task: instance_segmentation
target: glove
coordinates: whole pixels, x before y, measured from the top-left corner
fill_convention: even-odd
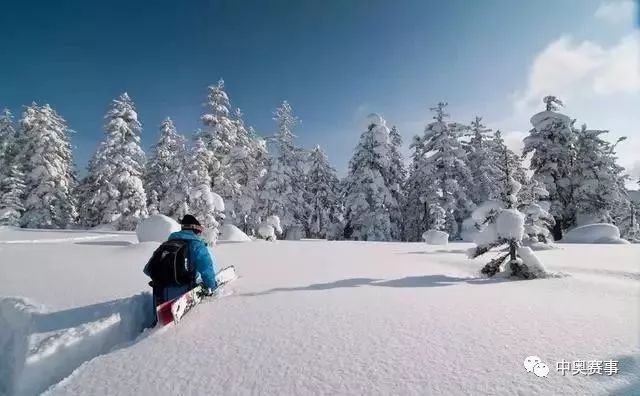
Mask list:
[[[214,293],[214,289],[208,288],[204,288],[203,291],[203,295],[206,296],[212,296]]]

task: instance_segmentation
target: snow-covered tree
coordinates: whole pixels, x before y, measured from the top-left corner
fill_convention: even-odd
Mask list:
[[[142,179],[144,170],[145,156],[140,144],[141,125],[138,120],[134,104],[128,95],[124,92],[119,98],[115,99],[105,117],[105,140],[100,144],[89,165],[88,174],[83,183],[82,192],[83,199],[82,208],[82,218],[85,226],[95,226],[100,224],[113,223],[118,230],[134,230],[139,220],[147,215],[146,198]]]
[[[555,241],[561,239],[563,230],[575,225],[575,218],[574,185],[572,175],[576,153],[576,134],[572,127],[573,122],[569,117],[556,111],[563,103],[554,96],[548,96],[543,99],[546,107],[545,111],[535,114],[530,120],[533,128],[524,140],[523,156],[532,153],[530,169],[534,172],[533,177],[541,181],[549,192],[549,199],[551,203],[550,212],[555,220],[555,225],[552,231]]]
[[[624,213],[629,206],[629,200],[625,186],[626,177],[624,173],[624,168],[616,163],[615,146],[625,138],[620,139],[613,145],[600,137],[609,131],[599,130],[589,130],[584,124],[581,129],[577,131],[576,150],[576,156],[574,164],[573,175],[574,184],[573,199],[576,205],[576,224],[581,225],[593,223],[615,223],[615,213],[622,207]]]
[[[187,205],[189,213],[195,216],[207,230],[206,239],[212,243],[216,241],[219,233],[220,222],[223,219],[224,203],[221,197],[212,191],[211,186],[211,180],[209,172],[209,167],[211,163],[211,157],[212,153],[208,150],[203,140],[199,137],[197,137],[193,148],[190,157],[188,172],[189,183],[190,187],[188,193]]]
[[[467,218],[474,205],[469,196],[472,185],[472,175],[467,163],[466,153],[459,139],[466,132],[466,127],[460,124],[447,122],[448,115],[445,111],[447,104],[442,102],[430,110],[435,111],[434,122],[427,125],[423,136],[414,140],[414,146],[420,146],[414,149],[419,156],[414,166],[423,169],[419,174],[425,178],[418,181],[418,188],[423,191],[422,198],[425,203],[437,203],[446,212],[446,222],[444,231],[455,238],[459,236],[460,226],[465,218]],[[428,224],[429,230],[433,224]],[[428,219],[430,223],[433,219]]]
[[[495,150],[492,149],[491,129],[486,128],[482,123],[482,117],[475,117],[469,129],[471,137],[468,146],[468,162],[472,177],[472,187],[469,194],[469,198],[476,203],[482,203],[490,199],[496,199],[499,193],[495,188],[502,172],[498,167]]]
[[[326,155],[318,145],[311,151],[310,158],[310,168],[307,174],[306,200],[311,206],[309,221],[309,225],[310,237],[317,238],[328,238],[332,236],[332,228],[335,223],[340,221],[341,207],[339,200],[339,181],[336,175],[336,171],[330,165]]]
[[[485,202],[474,210],[473,217],[483,228],[476,238],[477,247],[469,250],[469,257],[475,258],[497,248],[506,246],[506,252],[500,249],[498,256],[489,261],[482,269],[481,273],[491,277],[500,272],[507,273],[511,276],[528,279],[546,276],[546,272],[530,248],[521,246],[525,231],[525,216],[517,209],[518,203],[518,194],[521,188],[520,183],[513,178],[512,171],[518,163],[514,162],[505,148],[501,154],[502,168],[506,171],[500,181],[500,197],[498,201],[492,200]]]
[[[390,132],[385,120],[379,114],[370,114],[366,121],[366,129],[361,135],[360,140],[350,161],[348,175],[345,182],[346,186],[345,208],[347,225],[351,239],[370,241],[388,241],[393,239],[392,230],[392,222],[390,208],[398,207],[391,188],[385,176],[391,164],[390,145]]]
[[[426,183],[427,178],[431,176],[435,171],[434,164],[427,161],[427,156],[424,150],[425,148],[421,137],[415,136],[411,145],[412,153],[412,159],[404,189],[406,193],[406,198],[404,208],[405,228],[405,239],[408,241],[420,241],[424,232],[431,229],[441,230],[442,223],[436,226],[435,220],[431,214],[430,203],[437,205],[439,198],[435,185]]]
[[[237,124],[232,118],[229,98],[224,88],[224,82],[221,78],[216,85],[210,86],[206,105],[206,113],[201,117],[204,127],[200,135],[204,142],[207,149],[212,153],[210,169],[210,176],[212,180],[212,187],[225,199],[235,198],[241,190],[234,177],[231,161],[231,154],[237,143]]]
[[[21,222],[24,227],[33,228],[66,228],[74,222],[77,216],[76,207],[76,201],[73,194],[77,181],[75,175],[70,142],[70,131],[64,119],[55,112],[49,105],[39,106],[35,103],[24,108],[20,125],[20,152],[16,161],[24,172],[25,198],[23,202],[24,210]]]
[[[24,209],[22,201],[22,197],[25,193],[24,176],[17,165],[13,165],[10,169],[6,170],[4,175],[0,181],[0,225],[9,226],[20,226],[20,221]]]
[[[260,207],[259,211],[262,220],[271,215],[279,216],[285,236],[292,228],[299,229],[306,225],[309,212],[309,204],[304,200],[305,186],[304,161],[301,149],[294,145],[295,136],[292,130],[299,120],[294,115],[290,106],[285,100],[273,115],[278,127],[278,131],[273,138],[276,152],[270,163],[268,171],[262,185],[259,195]]]
[[[233,120],[236,130],[236,139],[235,144],[231,149],[226,161],[228,172],[228,177],[237,188],[235,194],[225,198],[227,219],[236,224],[245,232],[253,233],[260,222],[257,214],[259,187],[267,168],[268,160],[266,141],[257,135],[251,126],[247,129],[244,124],[242,112],[238,108],[234,114]]]
[[[525,237],[523,241],[526,244],[548,243],[552,241],[550,230],[553,226],[555,221],[547,210],[549,193],[541,182],[534,178],[531,178],[524,183],[518,195],[518,208],[525,216]]]
[[[3,175],[7,175],[10,172],[4,172],[9,170],[14,164],[18,149],[18,145],[16,142],[16,132],[13,117],[11,113],[8,109],[3,109],[0,113],[0,181]]]
[[[397,128],[393,126],[390,131],[389,136],[390,144],[389,148],[390,164],[385,173],[386,183],[390,188],[393,199],[389,205],[389,209],[392,228],[391,232],[393,240],[405,240],[405,234],[403,210],[406,201],[404,187],[407,176],[403,157],[401,153],[402,143],[402,138]],[[395,205],[390,204],[395,203]]]
[[[184,171],[183,166],[185,159],[185,140],[183,136],[177,133],[175,126],[170,118],[166,118],[160,125],[160,136],[159,140],[152,148],[145,170],[145,191],[147,195],[149,210],[150,213],[152,208],[164,214],[173,217],[175,213],[176,202],[174,202],[175,193],[179,188],[178,184],[181,179],[181,175]]]

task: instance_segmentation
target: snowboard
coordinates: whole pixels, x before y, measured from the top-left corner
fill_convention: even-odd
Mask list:
[[[156,327],[162,327],[172,323],[177,323],[195,306],[205,298],[204,293],[204,287],[199,285],[175,299],[162,303],[156,308],[157,322]],[[223,269],[216,274],[216,281],[218,285],[214,291],[212,297],[219,297],[223,286],[238,278],[234,266],[230,266]]]

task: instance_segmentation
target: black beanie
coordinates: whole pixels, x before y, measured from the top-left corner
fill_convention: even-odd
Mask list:
[[[182,230],[191,230],[198,234],[203,232],[203,228],[198,220],[193,216],[189,214],[187,214],[182,218],[181,222]]]
[[[196,225],[200,226],[201,224],[193,215],[187,214],[182,218],[181,223],[181,225]]]

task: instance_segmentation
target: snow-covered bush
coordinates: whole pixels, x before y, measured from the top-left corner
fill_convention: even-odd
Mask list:
[[[281,234],[282,230],[279,217],[275,215],[271,215],[266,218],[258,227],[258,235],[265,240],[274,241],[277,239],[277,234]]]
[[[443,231],[435,230],[429,230],[424,232],[422,236],[425,243],[432,245],[446,245],[448,242],[449,234]]]
[[[136,227],[136,234],[139,242],[147,242],[149,241],[162,242],[166,241],[172,232],[180,231],[181,227],[180,224],[173,219],[163,215],[157,214],[159,215],[154,215],[141,220]]]
[[[626,244],[630,242],[620,238],[619,228],[611,224],[601,223],[599,224],[591,224],[575,228],[567,232],[559,242],[564,243],[600,244]]]

